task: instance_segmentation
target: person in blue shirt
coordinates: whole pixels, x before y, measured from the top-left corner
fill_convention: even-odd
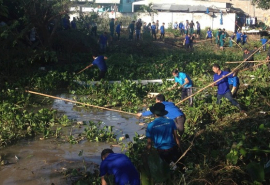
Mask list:
[[[134,31],[135,27],[135,21],[132,21],[128,28],[129,32],[129,39],[130,41],[133,40]]]
[[[107,34],[105,31],[101,36],[100,34],[99,40],[100,48],[100,52],[104,53],[106,50],[108,39]]]
[[[242,34],[240,30],[238,30],[238,32],[236,34],[236,43],[239,44],[241,42],[241,38]]]
[[[110,184],[106,182],[105,177],[107,175],[113,175],[114,177],[114,184],[119,185],[140,185],[140,177],[138,172],[130,160],[126,155],[122,154],[115,153],[110,149],[104,149],[101,153],[101,157],[102,161],[100,165],[100,170],[101,184],[104,185]]]
[[[184,41],[184,44],[187,51],[190,47],[190,34],[186,34]]]
[[[153,35],[156,41],[156,27],[155,22],[152,22],[151,28],[152,32],[152,37],[153,39]]]
[[[99,57],[97,53],[93,53],[93,59],[94,59],[93,63],[86,67],[89,68],[93,66],[97,66],[99,69],[100,70],[99,75],[97,79],[98,80],[102,79],[104,78],[107,71],[107,66],[105,60],[109,59],[108,58],[104,56],[102,56],[100,55]]]
[[[247,41],[247,36],[245,32],[241,35],[242,39],[242,45],[244,45]]]
[[[184,33],[184,25],[181,21],[179,24],[179,26],[180,34],[183,35]]]
[[[165,26],[164,28],[165,23],[164,22],[160,28],[160,34],[161,32],[160,39],[164,38],[162,39],[164,39],[165,33]]]
[[[233,98],[236,98],[238,89],[239,89],[240,81],[239,83],[239,78],[237,77],[238,71],[236,71],[233,73],[233,77],[228,77],[228,81],[229,85]],[[227,72],[231,73],[230,72],[232,71],[228,68],[223,70]]]
[[[201,29],[200,24],[197,20],[196,22],[197,28],[197,38],[199,38],[201,33]]]
[[[184,124],[186,120],[185,114],[172,102],[165,101],[165,96],[162,94],[158,94],[156,97],[156,103],[163,103],[165,106],[165,110],[169,112],[168,113],[166,116],[167,118],[172,119],[173,119],[176,125],[178,131],[181,136],[183,135],[184,131]],[[137,114],[138,117],[143,116],[148,116],[152,115],[152,112],[150,111],[145,111],[145,112]]]
[[[73,29],[77,29],[76,22],[76,18],[74,16],[73,19],[71,22],[71,28]]]
[[[263,51],[266,51],[266,44],[268,40],[269,39],[267,39],[263,36],[264,37],[260,40],[262,43],[263,47]]]
[[[116,26],[116,32],[118,36],[118,40],[120,40],[120,35],[122,22],[118,22],[120,23]]]
[[[175,68],[172,72],[173,77],[174,75],[175,83],[172,88],[169,88],[169,90],[173,89],[174,88],[179,84],[180,84],[180,88],[179,86],[178,89],[182,89],[181,95],[181,99],[183,99],[191,95],[192,93],[192,81],[188,75],[182,72],[180,72],[176,69]],[[189,100],[189,105],[192,106],[193,104],[193,99],[191,96]]]
[[[176,126],[173,120],[163,117],[169,113],[165,109],[165,105],[162,103],[157,103],[149,108],[152,113],[155,117],[155,120],[149,123],[146,130],[147,144],[147,148],[149,151],[152,147],[152,143],[154,144],[154,148],[156,148],[158,152],[161,159],[162,159],[169,164],[172,162],[176,162],[179,158],[181,154],[180,154],[179,150],[180,144],[180,140],[178,135]]]
[[[209,27],[206,35],[206,39],[210,39],[211,40],[211,44],[212,42],[213,34],[210,28]]]
[[[214,64],[212,67],[213,72],[215,73],[214,76],[214,82],[215,82],[213,86],[218,86],[217,99],[217,104],[221,104],[221,100],[223,96],[224,97],[228,99],[231,103],[232,104],[237,107],[241,112],[242,110],[238,102],[234,99],[233,100],[232,94],[230,90],[228,81],[228,77],[233,77],[233,74],[231,74],[227,77],[223,77],[229,74],[229,72],[224,71],[220,70],[220,66],[218,64]],[[220,79],[222,79],[221,78],[223,79],[217,82],[216,81]]]

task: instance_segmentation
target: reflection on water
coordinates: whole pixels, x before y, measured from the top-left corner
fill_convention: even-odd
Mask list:
[[[0,167],[0,184],[9,185],[25,185],[52,184],[50,183],[59,184],[67,184],[66,179],[63,179],[60,171],[67,168],[78,168],[83,166],[83,159],[85,160],[87,168],[89,169],[93,168],[93,164],[100,164],[100,153],[105,148],[109,148],[111,144],[107,143],[97,143],[85,141],[74,145],[67,143],[58,143],[53,139],[41,140],[38,138],[30,140],[23,140],[12,146],[1,149],[0,153],[10,164]],[[65,114],[71,119],[75,119],[78,121],[102,121],[103,125],[114,126],[118,138],[127,133],[131,138],[135,135],[134,133],[144,134],[145,130],[140,126],[138,125],[139,121],[136,117],[117,113],[118,112],[105,111],[97,109],[78,107],[71,103],[68,103],[61,100],[54,100],[52,107]],[[74,134],[83,132],[83,128],[72,128],[72,133]],[[58,97],[72,99],[72,96],[67,94],[62,94]],[[62,130],[65,134],[69,133],[70,128]],[[83,150],[83,156],[78,156],[79,151]],[[120,148],[114,148],[114,152],[120,152]],[[15,155],[18,156],[19,160],[15,160]]]

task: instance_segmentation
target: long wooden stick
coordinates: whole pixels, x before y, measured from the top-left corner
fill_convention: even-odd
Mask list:
[[[231,40],[236,44],[237,44],[237,46],[241,49],[243,48],[238,44],[236,43],[238,42],[235,42],[232,38]]]
[[[255,68],[260,66],[264,64],[266,64],[270,62],[269,60],[265,60],[267,61],[262,61],[262,62],[258,64],[253,66],[252,68]],[[246,68],[240,71],[241,72],[242,72],[250,69],[251,68]]]
[[[246,61],[246,63],[258,63],[263,62],[265,61]],[[242,61],[235,61],[233,62],[224,62],[227,63],[242,63]]]
[[[241,63],[229,73],[221,78],[217,80],[212,83],[211,83],[205,87],[199,90],[193,94],[185,98],[178,103],[174,105],[178,105],[192,97],[201,92],[207,88],[214,85],[216,83],[222,80],[228,76],[232,74],[237,70],[239,69],[242,64],[246,62],[246,60],[247,60],[251,57],[261,48],[269,42],[270,42],[270,40],[268,41],[264,44],[261,46],[249,56]]]
[[[128,114],[136,116],[136,114],[134,113],[127,112],[118,110],[112,109],[107,108],[98,106],[85,103],[79,102],[72,100],[58,97],[45,94],[32,91],[26,90],[26,92],[33,94],[39,95],[52,98],[55,99],[57,99],[73,103],[77,104],[81,104],[82,105],[96,108],[105,110],[117,112],[121,113]]]
[[[84,71],[85,70],[89,68],[89,65],[77,73],[77,75]]]

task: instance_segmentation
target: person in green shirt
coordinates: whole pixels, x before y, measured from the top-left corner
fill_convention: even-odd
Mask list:
[[[129,39],[130,41],[133,40],[134,31],[135,27],[135,21],[132,21],[128,28],[129,32]]]
[[[216,32],[216,39],[215,37],[217,46],[219,46],[219,42],[220,38],[219,39],[221,30],[222,29],[218,29],[218,32]]]
[[[222,32],[219,38],[220,49],[223,50],[224,49],[223,46],[224,48],[225,38],[225,34],[226,33]]]

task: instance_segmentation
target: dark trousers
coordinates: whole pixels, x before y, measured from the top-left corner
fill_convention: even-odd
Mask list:
[[[236,43],[239,44],[240,41],[241,43],[241,39],[237,39]]]
[[[240,111],[241,109],[239,103],[234,99],[233,98],[231,92],[232,91],[230,91],[226,92],[227,93],[220,95],[219,93],[217,96],[217,102],[215,103],[220,104],[221,104],[221,100],[223,96],[224,97],[228,99],[231,103],[232,104],[238,108]]]
[[[208,35],[206,39],[210,39],[212,44],[212,37],[208,37]]]
[[[160,38],[160,39],[164,38],[164,33],[161,33]]]
[[[180,135],[182,136],[184,132],[184,124],[186,120],[186,119],[185,115],[181,115],[183,116],[180,116],[174,119],[177,129]]]
[[[154,31],[152,31],[152,37],[153,39],[153,35],[156,41],[156,32]]]
[[[192,93],[192,88],[182,88],[181,97],[182,100],[187,97],[191,95]],[[190,106],[194,105],[193,104],[193,98],[191,97],[190,96],[189,101]]]
[[[101,80],[101,79],[105,78],[106,71],[100,71],[99,74],[98,78],[97,76],[97,81]]]
[[[117,37],[119,41],[120,39],[120,32],[116,32],[117,33]]]
[[[133,40],[134,31],[130,31],[132,32],[129,32],[129,39],[132,40]]]
[[[176,162],[180,157],[181,156],[181,152],[178,150],[178,146],[176,144],[175,146],[167,150],[165,150],[157,149],[158,152],[161,159],[162,159],[169,164],[172,162]]]

